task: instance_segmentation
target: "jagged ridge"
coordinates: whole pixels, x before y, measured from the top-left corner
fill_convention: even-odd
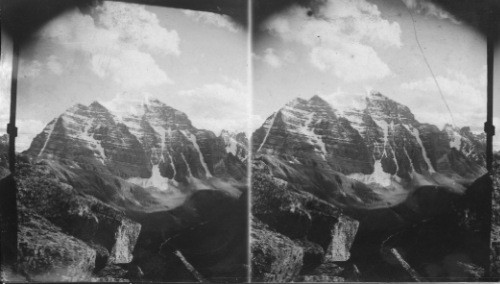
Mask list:
[[[26,153],[34,157],[65,161],[73,161],[83,168],[95,171],[105,171],[144,187],[154,187],[165,190],[180,183],[194,183],[198,180],[208,180],[213,177],[232,178],[240,181],[247,175],[243,161],[246,157],[246,139],[243,134],[234,135],[230,140],[227,131],[217,137],[212,131],[195,128],[186,114],[167,105],[156,99],[150,99],[143,101],[116,101],[106,104],[102,104],[96,101],[87,106],[80,104],[75,105],[50,122],[41,133],[36,136]],[[231,146],[233,139],[237,146]]]
[[[435,184],[461,188],[456,181],[472,180],[485,173],[484,164],[484,135],[473,134],[468,127],[458,129],[448,125],[441,129],[433,125],[418,122],[409,108],[386,97],[378,92],[373,92],[365,98],[365,107],[339,111],[317,95],[308,100],[299,98],[292,101],[269,117],[261,127],[255,131],[252,137],[254,150],[257,156],[264,155],[277,157],[286,164],[293,167],[312,167],[331,176],[339,173],[369,185],[393,188],[402,188],[425,184]]]

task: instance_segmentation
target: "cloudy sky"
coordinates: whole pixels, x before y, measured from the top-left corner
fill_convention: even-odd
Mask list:
[[[195,127],[209,129],[218,133],[222,129],[245,130],[248,116],[247,67],[247,33],[229,18],[218,14],[108,2],[103,4],[85,14],[76,9],[58,17],[42,28],[35,37],[34,44],[21,50],[18,95],[18,123],[19,128],[18,151],[26,149],[32,139],[52,119],[76,103],[89,104],[93,101],[108,102],[119,96],[126,98],[156,97],[167,104],[184,112],[189,116]],[[4,133],[8,117],[8,80],[2,80],[0,132]],[[7,51],[9,43],[2,34],[2,78],[7,78],[11,56]]]
[[[348,107],[372,90],[377,90],[389,97],[410,107],[419,121],[442,125],[454,121],[457,126],[467,125],[480,132],[485,119],[486,67],[486,45],[483,37],[442,9],[422,0],[330,0],[309,8],[294,6],[271,17],[260,27],[261,37],[252,44],[253,98],[248,95],[248,44],[246,31],[223,15],[108,2],[85,14],[76,9],[54,20],[40,30],[31,46],[22,50],[18,101],[19,151],[28,147],[31,140],[52,119],[76,103],[88,104],[95,100],[107,102],[119,96],[130,98],[155,97],[188,114],[196,127],[210,129],[217,132],[223,129],[244,130],[249,118],[248,100],[253,100],[252,122],[256,128],[272,113],[296,97],[308,98],[315,94],[321,95],[338,108]],[[4,133],[8,117],[11,54],[8,37],[2,33],[2,50],[0,72],[0,133]],[[424,59],[424,54],[444,95],[443,100]],[[500,100],[495,100],[495,113],[500,114]],[[495,135],[496,148],[500,150],[500,135]],[[496,115],[495,123],[500,130],[500,115]],[[500,83],[497,79],[495,91],[500,93]],[[496,60],[498,75],[500,71],[500,60]],[[453,113],[447,111],[445,100]],[[417,38],[423,50],[418,49]]]
[[[264,38],[254,45],[254,108],[257,121],[262,121],[287,102],[296,97],[310,98],[313,94],[319,94],[331,102],[335,107],[344,108],[351,105],[371,90],[376,90],[393,99],[410,107],[419,121],[436,124],[442,127],[446,123],[454,122],[456,126],[470,126],[477,131],[481,131],[486,117],[486,44],[483,37],[445,11],[428,2],[413,0],[394,1],[372,0],[355,0],[335,1],[331,0],[309,7],[294,6],[272,17],[260,27]],[[424,60],[424,54],[446,99],[442,99],[435,82]],[[452,115],[447,111],[445,100],[451,109]],[[423,50],[423,55],[418,46],[417,38]]]

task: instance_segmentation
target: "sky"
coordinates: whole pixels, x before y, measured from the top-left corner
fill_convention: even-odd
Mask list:
[[[254,114],[257,125],[289,101],[296,97],[309,98],[316,94],[326,99],[336,108],[343,109],[358,105],[370,91],[378,91],[390,98],[410,107],[419,122],[435,124],[442,128],[447,122],[459,127],[468,125],[475,131],[482,131],[486,115],[486,41],[481,35],[440,8],[428,2],[413,0],[394,1],[372,0],[356,0],[334,1],[319,1],[311,7],[293,6],[273,16],[259,27],[264,39],[254,44]],[[428,63],[442,91],[442,98],[425,59]],[[495,142],[500,142],[500,134]],[[452,112],[447,111],[446,103]]]
[[[18,151],[26,149],[35,135],[41,132],[47,123],[76,103],[88,104],[96,100],[104,103],[121,98],[155,97],[188,115],[195,127],[212,130],[217,133],[223,129],[243,131],[249,122],[255,130],[271,114],[296,97],[309,98],[318,93],[338,109],[356,105],[370,90],[376,90],[393,99],[410,107],[420,122],[436,124],[441,127],[446,123],[470,127],[475,131],[482,131],[486,115],[486,44],[484,38],[468,26],[437,6],[422,0],[325,0],[309,8],[293,6],[272,16],[258,29],[262,36],[250,44],[245,30],[223,15],[150,6],[106,2],[85,14],[75,9],[51,21],[36,34],[32,45],[21,50],[18,93]],[[8,119],[10,75],[12,57],[9,38],[2,32],[2,50],[0,62],[0,133],[4,133]],[[495,101],[495,123],[500,133],[500,99]],[[494,137],[495,148],[500,150],[500,134]],[[425,60],[426,59],[441,89],[440,93]],[[500,80],[496,80],[495,92],[500,93]],[[496,60],[496,74],[500,74],[500,60]],[[495,57],[500,58],[500,48]],[[252,54],[248,56],[249,46]]]
[[[247,76],[247,32],[226,16],[212,13],[112,2],[105,2],[85,14],[76,8],[54,19],[37,32],[32,45],[21,50],[18,86],[18,120],[19,135],[16,150],[21,151],[28,148],[34,136],[42,131],[46,124],[76,103],[89,104],[94,101],[108,103],[118,99],[128,99],[157,98],[168,105],[186,113],[196,128],[213,130],[218,135],[222,129],[237,131],[246,131],[249,114],[249,98]],[[0,133],[4,133],[8,117],[9,75],[12,57],[6,35],[2,32],[2,63],[0,75],[2,79],[0,102]]]

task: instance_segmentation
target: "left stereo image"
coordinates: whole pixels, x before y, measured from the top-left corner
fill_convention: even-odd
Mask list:
[[[201,2],[193,1],[180,8],[109,1],[35,1],[27,5],[22,1],[5,1],[2,35],[0,118],[0,133],[12,133],[18,127],[14,148],[9,148],[9,134],[0,137],[0,173],[2,192],[11,192],[2,197],[2,280],[51,282],[55,281],[248,282],[248,138],[249,97],[247,77],[247,56],[246,1],[236,1],[225,6],[230,12],[221,13],[210,7],[198,7]],[[11,93],[15,93],[17,100],[14,114],[10,111]],[[10,169],[8,152],[15,153],[15,167]],[[8,130],[9,114],[17,116]],[[30,19],[16,17],[21,14],[32,15]]]

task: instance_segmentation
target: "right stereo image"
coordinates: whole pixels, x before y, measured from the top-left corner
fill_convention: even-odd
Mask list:
[[[253,48],[253,108],[251,203],[251,281],[266,282],[491,281],[498,271],[498,183],[492,203],[492,181],[488,173],[487,132],[487,65],[487,39],[468,17],[475,11],[463,12],[468,6],[452,7],[441,1],[389,1],[377,0],[333,1],[299,1],[282,6],[264,1],[254,1]]]

